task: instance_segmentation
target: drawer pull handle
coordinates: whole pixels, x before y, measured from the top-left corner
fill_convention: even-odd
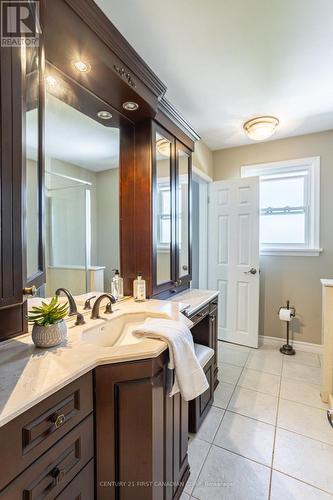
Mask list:
[[[56,485],[60,483],[64,478],[66,474],[66,473],[65,469],[60,469],[59,467],[55,467],[50,473],[51,475],[55,480]]]
[[[63,414],[57,415],[59,414],[55,414],[52,416],[52,420],[57,430],[59,428],[65,423],[66,419],[65,415]]]

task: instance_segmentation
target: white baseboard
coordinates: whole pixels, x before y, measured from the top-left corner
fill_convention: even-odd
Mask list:
[[[295,340],[290,342],[295,348],[297,350],[305,352],[311,352],[317,354],[322,354],[323,350],[323,345],[310,343]],[[259,335],[259,344],[270,345],[278,345],[282,346],[285,342],[285,340],[281,338]]]

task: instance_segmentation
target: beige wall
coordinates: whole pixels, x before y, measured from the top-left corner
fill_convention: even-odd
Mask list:
[[[333,278],[333,225],[332,221],[333,211],[333,131],[318,133],[262,143],[257,143],[246,146],[215,151],[213,155],[214,173],[214,180],[234,179],[240,176],[240,167],[245,165],[312,156],[321,156],[321,206],[320,245],[323,249],[323,253],[318,257],[282,257],[262,256],[260,260],[261,276],[260,309],[260,333],[268,336],[285,337],[285,326],[277,318],[277,310],[288,297],[297,308],[297,319],[293,321],[294,329],[294,339],[306,342],[321,343],[321,291],[320,278]]]
[[[202,140],[195,143],[195,149],[194,153],[192,157],[192,162],[195,167],[199,169],[213,179],[213,153],[206,145]]]

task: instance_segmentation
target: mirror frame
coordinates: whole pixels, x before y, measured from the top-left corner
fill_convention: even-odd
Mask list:
[[[38,83],[39,87],[38,92],[38,269],[32,276],[27,276],[27,215],[26,211],[27,203],[26,183],[27,173],[26,164],[27,160],[26,151],[22,159],[23,167],[23,183],[24,187],[23,200],[23,275],[25,280],[24,285],[26,287],[36,286],[37,289],[44,284],[46,275],[45,268],[44,248],[45,242],[45,233],[44,216],[45,210],[44,203],[45,195],[44,191],[45,171],[44,151],[45,145],[44,143],[45,139],[44,127],[45,121],[45,51],[43,37],[41,33],[40,42],[38,49],[39,67]],[[22,110],[22,124],[23,144],[26,144],[26,120],[27,106],[25,101]],[[24,66],[22,76],[23,82],[24,96],[26,93],[26,69]]]
[[[185,153],[188,157],[188,273],[180,276],[179,269],[179,244],[178,225],[176,220],[176,263],[177,277],[181,282],[180,286],[182,287],[190,282],[192,278],[192,230],[191,226],[192,216],[192,151],[179,141],[176,139],[176,182],[179,183],[179,152],[181,151]],[[176,212],[178,213],[179,209],[178,204],[178,197],[176,200]],[[176,188],[177,191],[177,185]]]
[[[175,151],[175,139],[170,133],[160,126],[153,122],[152,127],[151,142],[152,140],[152,181],[153,221],[154,221],[152,230],[153,240],[152,250],[153,266],[153,295],[171,289],[169,288],[175,284],[176,274],[175,249],[176,249],[175,238],[176,223],[175,218],[175,188],[176,184]],[[157,283],[157,224],[155,224],[155,212],[158,200],[157,199],[157,178],[156,174],[157,168],[156,139],[157,132],[170,142],[170,176],[171,198],[171,233],[170,256],[170,278],[168,281],[161,283]]]

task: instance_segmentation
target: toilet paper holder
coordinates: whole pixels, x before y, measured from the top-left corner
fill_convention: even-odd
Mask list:
[[[296,353],[294,349],[289,343],[289,321],[286,321],[286,328],[287,332],[286,339],[286,344],[285,344],[280,348],[280,352],[283,354],[288,355],[295,355]],[[290,307],[290,302],[288,299],[286,302],[286,306],[281,306],[279,309],[278,314],[279,316],[280,310],[285,308],[291,311],[291,317],[295,317],[296,311],[295,307]]]
[[[289,310],[291,310],[291,316],[294,317],[295,317],[296,311],[295,307],[290,307],[290,302],[288,299],[286,302],[286,305],[280,307],[278,311],[278,316],[279,314],[281,310],[281,309],[285,309],[285,308]]]

